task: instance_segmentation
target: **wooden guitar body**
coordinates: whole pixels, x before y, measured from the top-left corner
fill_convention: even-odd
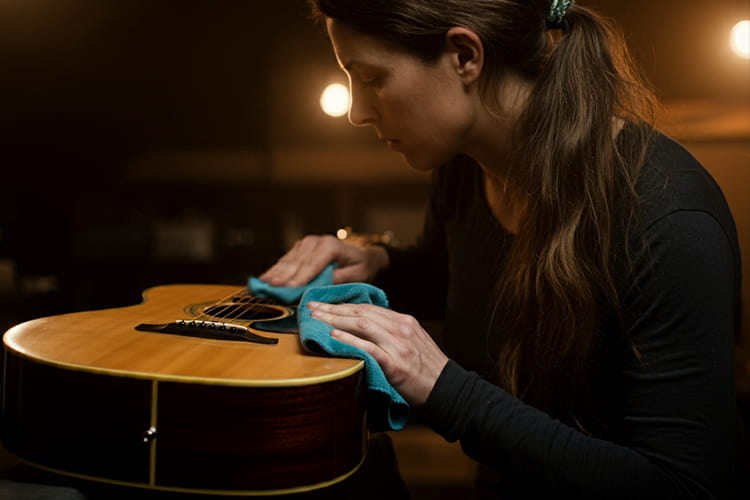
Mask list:
[[[5,447],[23,460],[46,469],[83,478],[152,489],[226,495],[270,495],[315,489],[340,481],[354,472],[364,459],[367,439],[362,361],[316,356],[303,352],[296,334],[256,332],[278,342],[271,344],[168,334],[135,329],[139,324],[162,324],[204,316],[215,302],[237,291],[237,287],[218,285],[165,285],[146,290],[144,302],[135,306],[41,318],[17,325],[6,333],[0,435]],[[231,324],[245,324],[253,332],[252,322],[232,319]],[[290,312],[279,306],[281,317]]]

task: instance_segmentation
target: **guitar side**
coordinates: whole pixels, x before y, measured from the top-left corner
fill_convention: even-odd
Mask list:
[[[278,344],[267,345],[135,331],[135,325],[189,319],[199,305],[223,298],[237,287],[206,285],[170,285],[147,290],[143,304],[123,308],[75,313],[31,321],[12,328],[4,337],[6,353],[0,435],[6,448],[29,463],[55,471],[95,480],[156,489],[230,495],[266,495],[318,488],[342,480],[358,468],[366,451],[362,362],[355,360],[312,356],[302,352],[296,335],[258,333],[278,337]]]

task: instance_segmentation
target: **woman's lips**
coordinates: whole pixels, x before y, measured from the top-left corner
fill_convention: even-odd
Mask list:
[[[381,140],[390,148],[393,149],[397,148],[400,143],[401,142],[395,139],[394,139],[385,138]]]

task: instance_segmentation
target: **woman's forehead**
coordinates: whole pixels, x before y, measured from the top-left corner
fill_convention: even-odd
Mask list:
[[[390,44],[375,37],[358,31],[343,23],[338,22],[328,19],[327,24],[328,33],[336,56],[342,68],[347,70],[361,66],[386,66],[397,55],[405,55],[403,51],[398,50]]]

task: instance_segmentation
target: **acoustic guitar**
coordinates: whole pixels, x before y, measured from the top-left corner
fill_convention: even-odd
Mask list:
[[[146,290],[142,304],[121,308],[73,313],[33,320],[14,326],[4,336],[4,365],[0,436],[6,449],[33,466],[81,478],[152,489],[224,495],[272,495],[312,490],[339,482],[355,472],[365,458],[367,442],[363,361],[312,355],[302,350],[298,336],[274,325],[293,318],[294,309],[262,302],[244,289],[222,285],[163,285]]]

